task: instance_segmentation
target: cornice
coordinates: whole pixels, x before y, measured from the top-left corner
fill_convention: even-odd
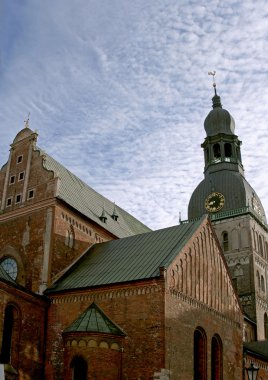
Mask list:
[[[74,303],[79,302],[90,301],[94,301],[108,299],[124,298],[134,296],[138,296],[147,294],[151,294],[160,293],[164,288],[160,285],[148,285],[144,286],[143,285],[139,286],[135,286],[135,288],[131,287],[128,288],[102,291],[89,291],[86,293],[70,294],[52,295],[48,295],[51,299],[52,304]]]
[[[45,208],[55,206],[57,202],[55,197],[54,197],[29,205],[22,205],[18,208],[14,210],[0,214],[0,223],[6,221],[14,219],[42,209]]]
[[[196,308],[204,310],[204,311],[212,314],[216,317],[229,324],[233,326],[235,326],[241,328],[241,323],[235,320],[228,317],[222,313],[211,307],[203,303],[198,300],[191,297],[173,288],[170,288],[169,291],[172,297],[179,299],[185,302],[191,306]]]

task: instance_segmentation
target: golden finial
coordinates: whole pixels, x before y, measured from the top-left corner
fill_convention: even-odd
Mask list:
[[[213,77],[213,85],[215,93],[215,95],[217,95],[216,90],[216,84],[215,79],[216,71],[215,70],[213,71],[208,72],[208,75],[212,75]]]
[[[24,120],[24,126],[25,128],[29,128],[29,121],[30,113],[29,111],[28,116],[26,120]]]

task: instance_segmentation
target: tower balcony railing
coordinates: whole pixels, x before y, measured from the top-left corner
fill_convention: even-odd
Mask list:
[[[223,212],[211,213],[209,215],[211,222],[216,221],[224,219],[243,215],[250,214],[258,223],[262,225],[263,228],[267,231],[268,231],[268,226],[262,216],[251,207],[250,206],[246,206],[240,208],[224,211]],[[198,220],[200,218],[195,218],[195,219],[180,221],[180,224],[184,224],[189,222]]]

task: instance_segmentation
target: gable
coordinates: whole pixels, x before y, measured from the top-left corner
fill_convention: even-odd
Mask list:
[[[223,314],[228,318],[240,323],[241,311],[239,300],[233,286],[225,260],[213,229],[208,219],[202,224],[197,232],[184,248],[170,264],[167,270],[167,277],[168,287],[171,293],[184,295],[203,304],[219,313]]]

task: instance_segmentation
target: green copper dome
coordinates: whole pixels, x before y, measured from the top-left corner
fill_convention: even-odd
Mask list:
[[[235,122],[233,118],[228,111],[222,108],[220,96],[216,95],[212,98],[213,108],[207,116],[204,122],[204,126],[207,136],[213,136],[220,133],[229,134],[234,134],[235,126]]]
[[[221,101],[215,90],[215,95],[212,99],[213,103],[213,109],[206,118],[204,124],[207,135],[202,145],[204,152],[205,165],[204,170],[204,178],[194,191],[191,197],[188,208],[188,219],[193,219],[198,218],[207,213],[212,213],[216,218],[218,213],[226,214],[240,210],[239,212],[252,212],[261,222],[266,223],[266,218],[264,209],[258,196],[245,178],[240,151],[241,142],[234,133],[235,128],[235,124],[234,120],[228,111],[222,108]]]

